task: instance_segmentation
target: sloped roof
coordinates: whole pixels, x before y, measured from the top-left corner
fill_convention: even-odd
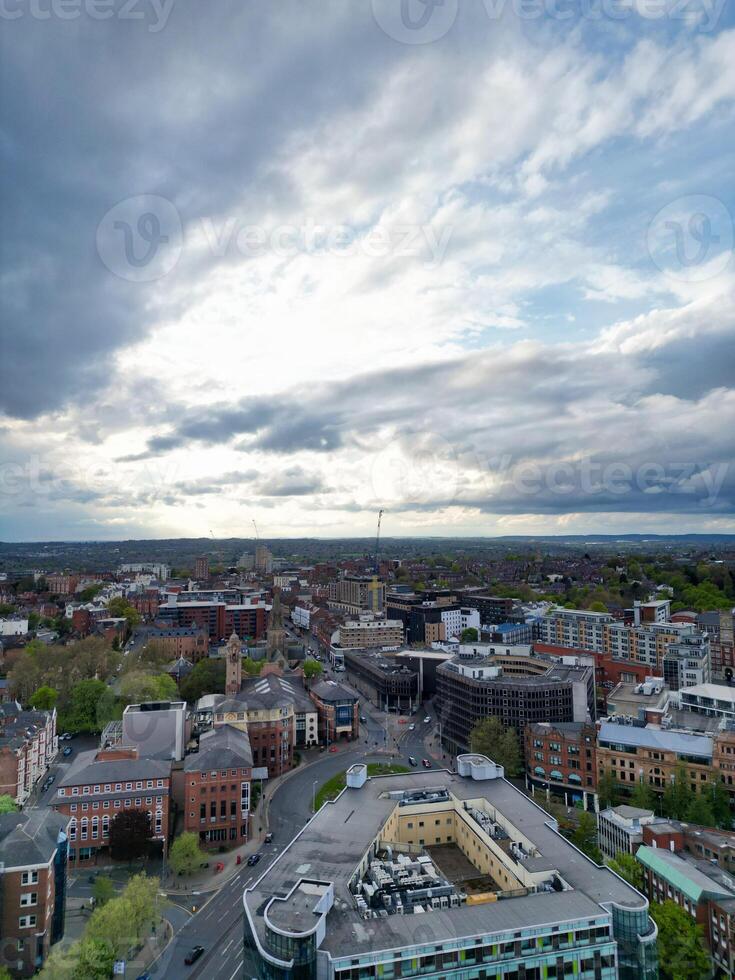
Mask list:
[[[47,807],[26,812],[14,812],[0,815],[0,865],[4,865],[6,870],[16,867],[39,864],[47,864],[53,856],[61,833],[65,833],[70,818]]]
[[[198,772],[228,768],[251,768],[253,764],[251,745],[247,733],[230,725],[226,724],[202,734],[200,739],[198,752],[185,757],[184,770]]]

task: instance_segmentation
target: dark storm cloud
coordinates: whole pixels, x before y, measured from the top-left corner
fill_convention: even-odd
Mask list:
[[[3,165],[7,191],[3,198],[4,285],[2,357],[0,361],[0,412],[27,419],[71,402],[84,403],[112,381],[114,352],[144,337],[163,312],[156,282],[131,282],[114,276],[95,253],[97,224],[114,204],[135,195],[154,194],[173,202],[185,221],[237,212],[251,192],[252,219],[299,192],[270,169],[274,157],[294,134],[349,106],[359,106],[387,61],[402,53],[374,28],[367,5],[358,10],[324,2],[316,19],[296,0],[273,7],[224,1],[215,5],[175,3],[166,21],[123,19],[119,2],[110,20],[88,17],[36,19],[25,7],[22,17],[3,20]],[[180,284],[175,269],[165,283]]]

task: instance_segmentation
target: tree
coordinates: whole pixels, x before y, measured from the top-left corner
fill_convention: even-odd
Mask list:
[[[303,671],[305,679],[310,680],[317,678],[322,674],[322,666],[320,662],[313,659],[305,659],[303,666]]]
[[[589,610],[595,612],[607,613],[608,611],[607,607],[604,602],[599,600],[595,600],[589,604]]]
[[[615,806],[619,800],[620,788],[618,783],[610,772],[604,772],[602,776],[598,779],[597,790],[600,807],[603,809],[609,807]]]
[[[92,893],[96,906],[104,905],[106,902],[115,897],[115,889],[112,879],[106,876],[100,876],[95,879]]]
[[[479,638],[477,629],[472,627],[467,627],[461,631],[461,635],[460,637],[461,643],[472,643],[477,642]]]
[[[0,794],[0,814],[15,812],[17,809],[15,802],[12,796],[8,794]]]
[[[132,908],[124,894],[94,910],[85,931],[85,938],[101,944],[108,947],[114,959],[126,958],[124,955],[133,943],[135,938],[132,927]]]
[[[262,670],[264,661],[256,661],[248,656],[242,658],[242,668],[244,672],[250,676],[259,676]]]
[[[182,698],[191,703],[196,702],[205,694],[218,693],[224,693],[225,677],[225,664],[223,660],[206,658],[197,662],[190,673],[181,681],[179,689]]]
[[[633,855],[627,852],[618,851],[614,859],[610,859],[606,862],[610,868],[631,884],[634,887],[641,891],[643,890],[644,882],[643,870],[641,864],[637,861]]]
[[[686,818],[687,822],[703,826],[710,827],[715,826],[715,818],[711,801],[707,797],[704,793],[694,794],[686,812]]]
[[[123,810],[115,816],[110,823],[109,836],[111,856],[116,859],[131,861],[146,854],[148,849],[148,844],[152,837],[152,832],[149,815],[146,811],[138,809]]]
[[[712,784],[711,791],[711,799],[712,809],[716,826],[720,828],[729,830],[732,829],[732,812],[730,802],[730,795],[721,776]]]
[[[64,712],[60,721],[60,728],[85,732],[98,732],[103,727],[99,709],[108,691],[107,685],[101,680],[90,678],[78,682],[71,690],[68,709]]]
[[[81,602],[88,603],[100,593],[104,587],[102,583],[98,583],[85,587],[79,594],[79,598]]]
[[[636,785],[631,796],[630,803],[634,806],[655,812],[659,805],[659,800],[657,795],[650,785],[641,779]]]
[[[662,903],[651,902],[650,912],[658,927],[658,938],[657,942],[660,972],[663,980],[700,980],[711,975],[711,962],[704,945],[704,936],[702,928],[675,902],[668,900]]]
[[[124,675],[120,683],[120,693],[123,700],[128,704],[155,701],[169,701],[174,700],[178,697],[178,693],[175,681],[168,674],[148,674],[142,671],[135,671]]]
[[[601,853],[597,844],[597,827],[595,817],[590,813],[586,811],[582,811],[579,815],[577,825],[570,838],[573,844],[594,861],[599,864],[603,863],[603,858]]]
[[[128,627],[131,628],[139,624],[142,619],[136,609],[123,597],[117,597],[110,600],[107,607],[112,617],[121,618],[125,618],[127,622]]]
[[[521,764],[521,756],[515,729],[505,727],[500,719],[495,716],[488,716],[476,724],[470,735],[470,745],[472,751],[487,756],[500,765],[504,767],[506,776],[514,776],[520,772]]]
[[[693,794],[687,776],[687,771],[683,765],[679,765],[672,780],[665,790],[662,799],[662,814],[668,817],[680,820],[684,819],[691,803]]]
[[[123,897],[128,904],[131,918],[131,924],[134,937],[139,941],[147,934],[148,927],[156,925],[157,905],[157,899],[159,883],[158,879],[140,873],[133,876],[129,881],[123,893]]]
[[[200,848],[198,835],[193,832],[183,832],[172,844],[169,857],[169,865],[175,874],[189,875],[195,872],[199,867],[204,859],[204,854]]]
[[[37,710],[50,711],[56,706],[58,699],[58,692],[53,688],[47,685],[43,685],[36,690],[31,696],[29,700],[32,707]]]

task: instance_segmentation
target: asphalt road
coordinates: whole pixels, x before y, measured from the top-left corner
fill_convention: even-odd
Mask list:
[[[312,796],[326,780],[358,761],[389,762],[385,753],[375,754],[375,740],[382,746],[385,727],[381,713],[363,702],[362,711],[367,720],[364,738],[339,747],[335,753],[328,752],[315,763],[295,771],[282,781],[269,802],[269,827],[274,835],[273,844],[261,848],[262,859],[255,869],[245,866],[215,895],[189,919],[150,971],[156,979],[177,980],[183,976],[195,980],[239,980],[242,971],[243,953],[242,895],[245,887],[267,868],[267,862],[274,859],[281,848],[301,830],[312,814]],[[413,720],[417,728],[412,732],[406,725],[393,744],[396,756],[392,761],[408,765],[408,756],[414,756],[419,763],[426,754],[423,739],[433,728],[433,723],[425,725],[422,714]],[[191,968],[184,965],[184,956],[195,944],[205,947],[204,955]],[[191,901],[195,903],[198,897],[192,896]]]

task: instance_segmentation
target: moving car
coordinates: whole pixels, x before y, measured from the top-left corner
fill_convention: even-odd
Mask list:
[[[425,716],[423,720],[425,724],[427,724],[431,723],[431,717],[427,715],[428,716]]]
[[[254,853],[248,857],[247,861],[247,865],[252,867],[256,865],[259,861],[261,856],[259,853]]]
[[[360,715],[359,718],[360,722],[364,724],[367,723],[367,719],[364,715]]]
[[[271,843],[273,839],[273,834],[272,832],[268,832],[265,836],[265,843]]]
[[[63,750],[62,755],[66,757],[70,756],[72,754],[73,750],[71,746],[66,746]]]
[[[195,945],[186,956],[184,961],[186,965],[190,965],[194,963],[203,955],[204,951],[204,947],[200,945]]]
[[[413,723],[409,725],[409,729],[410,731],[414,731],[416,726]]]
[[[414,767],[418,765],[417,761],[413,756],[409,756],[408,760],[410,765]]]
[[[430,769],[432,764],[431,763],[429,759],[425,758],[423,759],[422,760],[422,764],[425,768]]]

